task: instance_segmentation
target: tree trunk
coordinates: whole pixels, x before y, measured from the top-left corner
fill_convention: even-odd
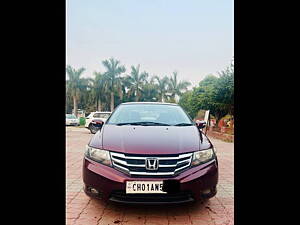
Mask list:
[[[77,118],[77,101],[76,96],[73,96],[73,104],[74,114]]]
[[[100,111],[101,113],[102,109],[102,106],[100,98],[98,100],[98,104],[97,111]]]
[[[98,108],[98,98],[96,98],[96,111]]]
[[[136,94],[135,101],[138,102],[139,100],[139,88],[137,84],[136,89]]]
[[[175,94],[172,94],[170,98],[170,102],[172,103],[176,103],[175,98]]]
[[[111,113],[114,109],[114,93],[112,90],[111,95],[111,103],[110,105]]]

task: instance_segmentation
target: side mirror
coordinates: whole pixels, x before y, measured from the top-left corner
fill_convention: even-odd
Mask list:
[[[198,129],[202,129],[205,128],[206,124],[206,122],[202,120],[200,121],[201,120],[196,120],[196,127],[197,125]]]

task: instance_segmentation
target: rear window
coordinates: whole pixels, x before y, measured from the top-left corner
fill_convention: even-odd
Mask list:
[[[92,116],[95,118],[103,118],[107,119],[110,115],[109,113],[96,113]]]
[[[101,113],[100,116],[102,118],[106,118],[106,119],[111,115],[108,113]]]
[[[75,115],[69,114],[67,114],[66,117],[68,119],[76,119]]]
[[[96,113],[92,116],[95,118],[100,118],[100,113]]]

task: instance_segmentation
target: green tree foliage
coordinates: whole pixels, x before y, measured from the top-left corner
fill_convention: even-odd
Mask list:
[[[104,72],[106,86],[108,89],[110,93],[110,110],[113,111],[115,106],[114,101],[115,103],[115,95],[117,92],[122,100],[122,79],[120,75],[126,71],[125,66],[121,65],[120,66],[120,61],[113,58],[111,58],[108,60],[101,61],[106,70],[105,74]]]
[[[93,100],[91,101],[96,104],[95,110],[96,109],[97,111],[101,111],[108,108],[106,99],[110,98],[109,97],[109,91],[108,86],[105,79],[105,75],[99,72],[94,72],[94,78],[92,81],[92,93],[91,95]]]
[[[145,84],[148,77],[148,73],[144,72],[140,73],[140,65],[139,65],[135,67],[133,66],[131,66],[131,71],[130,75],[127,76],[126,79],[127,84],[126,84],[129,89],[127,93],[128,93],[128,96],[132,96],[133,94],[135,97],[135,101],[138,102],[140,98],[142,93],[142,89]]]
[[[155,84],[153,79],[151,79],[149,83],[146,79],[146,82],[143,87],[142,92],[141,99],[139,100],[146,102],[157,102],[159,98],[159,94],[157,85]]]
[[[227,114],[233,115],[234,111],[234,68],[233,63],[218,74],[218,76],[208,75],[195,87],[191,90],[186,90],[191,82],[179,80],[177,72],[173,72],[172,76],[150,76],[146,71],[140,72],[140,65],[135,66],[131,66],[131,72],[126,76],[121,75],[126,71],[125,66],[121,65],[119,60],[112,58],[102,61],[105,69],[104,73],[94,72],[92,78],[82,78],[81,76],[85,69],[81,68],[77,70],[68,65],[66,69],[68,77],[66,84],[66,113],[71,113],[74,108],[84,109],[88,112],[95,111],[106,111],[113,110],[115,106],[123,102],[134,101],[163,102],[175,102],[177,97],[179,97],[179,103],[192,118],[196,117],[199,110],[210,110],[211,114],[218,120]]]
[[[169,79],[168,86],[168,91],[170,94],[169,102],[175,102],[175,97],[178,96],[180,97],[182,95],[183,91],[186,91],[189,85],[190,87],[191,83],[187,81],[178,81],[177,76],[178,75],[177,72],[173,72],[173,77],[172,75]]]
[[[156,80],[156,86],[157,84],[159,98],[158,99],[159,102],[167,101],[168,99],[167,92],[169,91],[167,90],[169,83],[169,78],[166,76],[162,77],[164,78],[159,78],[158,76],[154,76],[153,79],[155,82]]]
[[[218,78],[212,75],[208,75],[200,82],[198,87],[193,87],[193,91],[185,93],[180,100],[179,103],[190,115],[193,119],[195,117],[200,109],[205,110],[210,110],[213,115],[215,112],[214,92],[216,87],[217,81]]]
[[[227,114],[233,115],[234,103],[234,70],[233,63],[228,67],[219,73],[219,77],[212,75],[207,76],[200,82],[198,87],[193,88],[193,90],[184,93],[179,102],[179,103],[189,114],[193,118],[195,117],[200,109],[205,110],[210,110],[210,113],[215,117],[217,121]]]
[[[192,117],[190,118],[194,118],[196,114],[195,112],[196,110],[192,108],[192,103],[193,97],[192,99],[193,91],[186,91],[181,97],[179,101],[179,105],[181,105],[181,107]]]
[[[81,68],[77,70],[68,65],[66,69],[67,75],[68,75],[67,86],[67,92],[69,92],[69,96],[71,96],[73,103],[74,114],[77,116],[77,111],[78,107],[77,102],[81,96],[81,92],[88,86],[89,79],[81,78],[82,73],[85,71],[85,68]]]
[[[215,95],[215,100],[219,105],[220,108],[232,115],[234,114],[234,68],[233,61],[230,66],[229,66],[223,71],[219,72],[220,77],[218,80],[217,87]]]

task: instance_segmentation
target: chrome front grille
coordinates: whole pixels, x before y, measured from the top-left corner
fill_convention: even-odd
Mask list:
[[[127,154],[112,152],[110,152],[113,167],[120,171],[129,175],[140,176],[172,176],[176,175],[183,171],[191,165],[191,162],[193,153],[188,153],[173,155],[147,155]],[[154,158],[158,160],[158,169],[154,171],[146,169],[146,158]]]

